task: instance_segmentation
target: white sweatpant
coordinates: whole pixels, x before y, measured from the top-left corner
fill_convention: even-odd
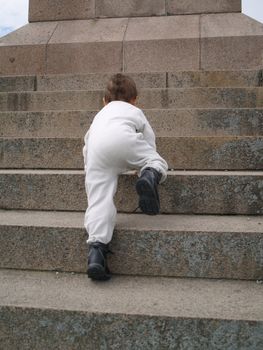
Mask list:
[[[85,216],[84,224],[89,236],[88,243],[98,241],[106,244],[111,241],[116,220],[116,209],[113,199],[117,189],[118,180],[118,176],[122,173],[128,170],[138,170],[139,175],[145,168],[150,167],[154,168],[162,174],[161,183],[165,180],[167,172],[168,166],[166,162],[156,151],[154,134],[150,126],[142,112],[137,108],[127,103],[119,101],[115,101],[106,106],[95,118],[91,127],[85,138],[84,154],[86,175],[85,178],[85,183],[88,199],[88,207]],[[117,112],[122,111],[121,117],[116,118]],[[127,118],[130,127],[126,127],[125,118]],[[135,123],[135,128],[131,127],[131,120]],[[138,113],[143,122],[137,120]],[[107,122],[102,119],[107,117]]]

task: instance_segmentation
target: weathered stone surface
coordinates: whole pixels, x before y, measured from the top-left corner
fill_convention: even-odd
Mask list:
[[[235,87],[258,86],[263,86],[263,70],[246,70],[224,71],[199,71],[192,71],[174,72],[168,73],[167,87],[172,87],[176,88],[187,87]]]
[[[92,43],[82,43],[49,45],[47,50],[48,54],[47,59],[47,73],[51,74],[76,73],[97,73],[105,71],[114,72],[118,70],[122,70],[123,59],[122,58],[122,46],[121,42],[96,42]]]
[[[30,0],[29,17],[29,22],[41,21],[64,20],[70,20],[85,19],[101,17],[129,17],[148,16],[175,15],[207,13],[230,12],[241,12],[241,0],[219,0],[215,1],[207,0],[179,0],[131,0],[80,0],[77,2],[73,0]]]
[[[83,223],[84,213],[55,212],[17,211],[0,211],[0,216],[3,220],[0,225],[0,251],[1,257],[0,268],[11,268],[35,270],[47,270],[85,272],[86,270],[87,247],[86,242],[86,234],[83,228]]]
[[[167,11],[168,15],[196,14],[197,13],[207,13],[228,12],[241,12],[241,0],[218,0],[214,1],[208,0],[167,0]]]
[[[205,15],[201,17],[201,38],[208,37],[206,38],[225,37],[223,38],[232,37],[237,37],[242,38],[246,36],[251,37],[251,40],[255,36],[261,37],[263,33],[263,24],[255,20],[248,16],[241,14],[230,13],[228,14],[223,14]],[[239,56],[240,60],[243,58]]]
[[[253,282],[239,281],[216,281],[161,278],[131,277],[120,276],[103,285],[89,281],[85,275],[60,274],[41,272],[21,272],[2,270],[1,275],[0,293],[1,299],[0,315],[2,343],[6,350],[15,349],[18,343],[21,349],[31,348],[36,349],[62,349],[66,350],[81,349],[89,350],[104,348],[155,350],[162,348],[172,349],[176,345],[181,348],[224,349],[229,350],[234,348],[260,349],[262,342],[262,287]],[[189,302],[195,305],[189,308]]]
[[[244,15],[235,13],[202,15],[201,20],[199,15],[147,17],[141,18],[114,18],[31,23],[23,29],[17,31],[0,40],[0,46],[6,45],[1,49],[0,57],[4,67],[0,72],[1,75],[28,74],[36,74],[95,73],[123,71],[136,72],[159,72],[168,71],[209,69],[213,70],[220,69],[226,70],[233,69],[262,69],[263,31],[261,24]],[[48,40],[40,40],[46,37],[48,27],[53,29],[48,34]],[[39,44],[43,51],[37,51]],[[41,47],[46,44],[47,48]]]
[[[147,218],[137,218],[132,221],[131,231],[125,222],[131,222],[125,218],[118,224],[113,239],[111,247],[116,254],[110,258],[110,267],[115,273],[124,274],[123,273],[162,276],[201,277],[205,278],[259,279],[263,278],[263,267],[262,254],[263,244],[262,217],[254,218],[245,217],[185,216],[156,216],[152,221]],[[151,229],[146,230],[147,225],[151,225]],[[252,234],[253,226],[257,232]],[[125,248],[129,247],[129,254]],[[245,232],[248,227],[249,234]]]
[[[50,272],[13,271],[3,270],[0,272],[1,284],[0,294],[1,307],[7,306],[20,307],[24,308],[29,306],[39,309],[49,309],[75,311],[81,311],[91,313],[104,313],[128,315],[155,316],[164,316],[183,319],[190,318],[198,319],[207,318],[223,320],[262,321],[262,306],[260,302],[263,292],[261,286],[249,281],[210,281],[202,279],[179,279],[143,277],[117,276],[105,284],[91,282],[84,274],[57,274]],[[192,299],[197,300],[194,308],[186,307]],[[19,284],[21,288],[13,288]],[[97,298],[90,298],[95,294]]]
[[[83,137],[88,129],[97,111],[87,110],[81,111],[53,111],[31,112],[0,112],[0,120],[1,126],[0,133],[0,137],[22,137],[26,138],[33,137]]]
[[[28,46],[30,45],[22,46],[11,46],[1,47],[0,43],[0,60],[1,64],[0,69],[0,74],[5,74],[14,75],[19,74],[23,71],[23,74],[32,74],[36,73],[40,74],[45,72],[45,45],[38,45]]]
[[[263,106],[263,101],[262,94],[263,88],[258,88],[188,88],[157,90],[159,89],[152,90],[148,89],[142,90],[139,99],[139,106],[146,108],[255,108]]]
[[[263,170],[263,137],[181,137],[157,137],[157,150],[167,161],[170,169],[203,170]],[[10,138],[11,139],[3,138],[0,141],[0,168],[5,169],[83,169],[83,160],[82,149],[84,145],[83,139],[75,138],[28,138],[24,139]]]
[[[70,20],[94,18],[95,16],[95,0],[77,0],[79,1],[71,0],[29,0],[29,21],[32,22],[44,21],[65,20],[71,19]]]
[[[36,81],[36,77],[34,76],[13,76],[1,77],[0,75],[0,92],[22,91],[34,91],[35,89]]]
[[[46,58],[45,57],[47,43],[51,37],[56,27],[56,22],[51,23],[45,22],[47,23],[36,23],[25,26],[0,39],[0,75],[33,74],[41,74],[45,73]]]
[[[58,22],[46,22],[44,23],[36,23],[28,24],[15,31],[14,31],[0,39],[0,44],[1,52],[2,47],[9,46],[40,45],[46,45],[50,39],[56,28]]]
[[[222,349],[231,350],[233,346],[240,347],[241,343],[236,333],[244,335],[245,341],[245,346],[260,347],[262,327],[261,322],[243,322],[239,320],[227,321],[212,320],[180,319],[173,320],[168,317],[156,317],[132,316],[119,314],[101,314],[66,311],[57,312],[53,309],[16,308],[7,306],[0,309],[1,317],[4,325],[3,330],[6,334],[3,344],[7,350],[14,349],[18,343],[22,349],[26,349],[28,345],[33,348],[43,350],[54,346],[58,349],[71,350],[92,350],[106,346],[110,348],[119,348],[144,350],[148,349],[158,350],[162,345],[171,348],[176,344],[180,346],[199,346],[203,348],[207,344],[211,350],[216,350],[222,343]],[[214,347],[214,333],[219,334],[217,344],[217,348]],[[102,333],[101,337],[96,338],[98,327]],[[203,329],[206,329],[206,338],[202,337]],[[77,339],[77,348],[73,343],[72,339]],[[34,337],[31,335],[34,328]],[[43,328],[43,323],[48,325]],[[231,343],[227,340],[231,337]],[[62,331],[56,330],[61,327]]]
[[[100,17],[116,17],[151,16],[187,14],[227,12],[241,12],[241,0],[222,0],[218,1],[204,0],[199,0],[198,5],[195,0],[147,0],[92,0],[81,0],[77,2],[72,0],[59,0],[55,2],[51,0],[30,0],[29,17],[29,22],[60,20],[72,20],[93,18]]]
[[[166,13],[165,4],[165,0],[131,0],[96,0],[96,17],[121,17],[156,16],[165,15]]]
[[[157,148],[160,153],[166,160],[171,169],[202,170],[263,170],[263,138],[257,137],[220,137],[167,137],[157,138]]]
[[[138,107],[147,109],[180,108],[263,108],[263,87],[257,87],[255,88],[182,88],[160,89],[141,89],[138,101]],[[28,92],[18,92],[0,93],[0,111],[33,111],[56,110],[62,110],[99,109],[103,106],[102,101],[104,92],[101,90],[94,90],[86,91],[74,90],[76,91]]]
[[[217,136],[263,136],[263,109],[153,109],[144,110],[144,111],[157,136]],[[31,112],[0,112],[0,121],[1,125],[0,134],[1,137],[15,137],[19,138],[42,137],[83,137],[88,129],[97,111],[87,110],[79,111],[53,111]]]
[[[114,72],[122,70],[123,62],[122,56],[123,52],[122,42],[127,25],[129,19],[100,19],[102,20],[76,21],[66,21],[59,23],[56,30],[49,43],[47,50],[47,73],[53,74],[68,73],[89,73]]]
[[[25,111],[29,110],[34,111],[57,110],[88,109],[99,109],[103,106],[102,102],[103,96],[103,91],[93,90],[95,91],[69,91],[47,92],[37,92],[31,93],[27,92],[15,93],[0,93],[0,110],[16,110]]]
[[[228,172],[224,171],[174,171],[169,173],[167,181],[160,187],[161,213],[202,214],[263,214],[263,173],[259,171]],[[84,186],[84,175],[82,171],[64,170],[0,170],[0,186],[1,190],[0,203],[0,209],[23,209],[46,210],[69,210],[76,211],[85,210],[87,205],[86,194]],[[120,177],[116,201],[117,209],[121,212],[133,212],[138,206],[138,200],[135,190],[135,183],[137,176],[128,174]]]
[[[262,68],[263,38],[263,25],[249,17],[242,14],[226,14],[222,15],[205,15],[201,17],[201,68],[205,70],[214,69],[251,69]]]
[[[101,17],[128,17],[151,16],[192,14],[230,12],[241,12],[241,0],[219,0],[217,1],[205,0],[191,0],[143,0],[80,0],[77,2],[73,0],[58,0],[54,2],[53,0],[30,0],[29,13],[29,22],[63,20],[70,20],[85,19]]]
[[[234,71],[187,71],[163,73],[126,73],[134,79],[138,88],[166,88],[211,87],[254,87],[263,85],[263,70],[236,70]],[[0,92],[23,91],[49,91],[72,90],[93,90],[104,89],[112,74],[93,74],[57,74],[34,76],[0,76]]]
[[[222,109],[218,108],[214,109],[192,109],[171,109],[163,110],[153,109],[144,111],[154,130],[158,136],[228,136],[232,135],[239,136],[259,136],[263,134],[263,109]]]
[[[21,139],[10,139],[0,138],[0,168],[7,169],[9,168],[14,169],[20,168],[39,169],[83,169],[83,162],[82,149],[84,145],[84,141],[81,139],[74,139],[70,138],[64,139],[55,138]]]
[[[241,69],[258,68],[262,67],[262,62],[260,58],[260,52],[262,52],[263,46],[263,38],[259,36],[254,38],[244,38],[244,40],[240,42],[239,38],[231,37],[233,38],[206,38],[202,39],[202,59],[201,57],[202,62],[201,65],[202,69],[210,69],[213,67],[216,69]],[[235,54],[239,51],[239,55]],[[237,56],[242,58],[238,59]]]
[[[125,37],[124,48],[124,70],[130,72],[143,71],[147,72],[156,71],[163,71],[165,66],[166,71],[189,69],[199,69],[199,20],[198,16],[184,16],[182,17],[169,17],[147,18],[138,18],[130,19]]]
[[[131,215],[119,214],[111,246],[115,254],[109,257],[110,270],[115,274],[191,277],[214,278],[261,279],[263,264],[261,258],[263,246],[263,217],[217,216],[163,215],[150,218],[144,215]],[[0,211],[0,242],[1,268],[86,272],[87,259],[86,233],[83,227],[84,213],[64,212]]]
[[[93,74],[69,75],[71,74],[63,75],[46,75],[37,77],[37,90],[40,91],[77,90],[92,90],[105,89],[106,85],[110,78],[111,78],[112,74],[108,74]],[[138,88],[166,88],[166,73],[131,73],[130,75],[135,81]]]

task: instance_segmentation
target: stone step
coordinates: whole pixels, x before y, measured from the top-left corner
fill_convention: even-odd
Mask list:
[[[223,71],[200,71],[189,71],[161,73],[126,73],[134,79],[138,88],[165,88],[170,87],[174,88],[199,87],[254,87],[263,85],[263,70],[245,70]],[[69,74],[29,76],[4,76],[0,77],[0,92],[23,91],[48,91],[71,90],[91,90],[104,89],[112,74],[101,74]]]
[[[161,212],[171,214],[230,214],[263,215],[263,171],[170,171],[166,182],[160,186]],[[75,170],[0,170],[0,186],[1,190],[0,203],[0,209],[56,210],[61,211],[81,211],[86,209],[87,202],[84,184],[84,172]],[[115,200],[118,212],[134,212],[138,205],[138,199],[135,190],[135,183],[137,176],[133,172],[120,176],[118,190]]]
[[[154,0],[156,1],[147,0],[81,0],[76,3],[71,0],[58,0],[55,2],[51,0],[30,0],[29,17],[29,22],[42,21],[46,21],[69,20],[114,17],[136,17],[178,15],[187,14],[241,12],[241,0],[225,0],[215,1],[199,0],[198,6],[196,0]]]
[[[0,77],[0,92],[23,91],[48,91],[71,90],[89,90],[104,89],[112,74],[101,74],[70,74],[48,75],[39,75],[35,76],[31,75],[27,76],[4,76]],[[132,73],[128,74],[136,81],[138,88],[165,88],[167,84],[167,73]],[[261,70],[254,70],[252,71],[244,71],[243,77],[243,78],[239,79],[245,83],[247,79],[247,86],[257,86],[260,82]]]
[[[226,13],[241,12],[241,0],[222,0],[212,1],[202,0],[197,2],[196,0],[168,0],[166,4],[167,12],[168,15],[196,14],[217,13]]]
[[[0,76],[0,92],[24,91],[32,91],[36,90],[36,77],[34,76],[28,75],[22,76],[24,75],[19,75],[17,76]]]
[[[105,89],[107,83],[111,77],[114,73],[99,73],[95,74],[62,74],[40,75],[35,77],[36,81],[36,87],[37,91],[49,91],[72,90],[94,90]],[[164,72],[156,72],[136,73],[130,72],[132,73],[126,73],[134,79],[138,88],[166,88],[167,86],[168,73]],[[247,70],[244,74],[244,80],[250,81],[252,85],[253,80],[255,84],[252,86],[259,86],[256,84],[260,82],[261,70]],[[247,72],[247,79],[245,76]]]
[[[195,109],[149,109],[144,111],[157,136],[171,136],[175,137],[182,136],[263,136],[263,109]],[[8,112],[0,112],[0,137],[28,138],[35,137],[60,137],[64,138],[79,137],[83,138],[94,117],[98,111],[87,110],[65,111],[59,110],[57,111],[46,111],[34,112],[30,111]]]
[[[237,70],[229,71],[225,70],[221,71],[206,71],[200,70],[198,71],[194,71],[172,72],[167,73],[167,87],[181,88],[192,87],[236,87],[263,86],[263,70]]]
[[[263,108],[263,87],[255,87],[253,88],[179,88],[157,89],[141,89],[138,104],[139,107],[148,109],[157,108],[155,109],[170,108]],[[104,94],[102,90],[96,90],[84,91],[77,90],[73,91],[34,92],[7,92],[0,93],[0,111],[33,111],[52,110],[98,109],[102,107],[102,100]]]
[[[116,227],[111,245],[111,249],[115,254],[109,256],[109,264],[111,272],[116,274],[189,277],[202,278],[254,279],[262,278],[263,216],[252,217],[238,216],[162,215],[154,217],[136,214],[129,215],[123,214],[118,214]],[[0,214],[0,268],[75,272],[86,272],[87,258],[86,232],[83,226],[84,212],[50,212],[28,211],[8,211],[2,210]]]
[[[263,170],[263,137],[244,136],[242,137],[226,137],[157,137],[156,142],[158,151],[167,161],[170,169],[189,170]],[[83,158],[82,151],[84,144],[83,139],[74,138],[0,138],[0,168],[7,169],[83,169]]]
[[[160,277],[147,277],[117,276],[107,283],[94,283],[83,274],[76,274],[3,270],[0,273],[0,312],[2,343],[3,349],[56,349],[73,350],[76,343],[79,350],[110,349],[124,349],[153,350],[178,348],[185,349],[261,349],[263,329],[262,286],[254,282],[244,281],[179,279]]]
[[[129,72],[154,72],[192,70],[224,70],[247,69],[262,69],[263,31],[263,25],[256,21],[240,13],[229,13],[227,14],[190,15],[133,18],[116,18],[51,22],[53,21],[31,23],[16,31],[0,39],[0,58],[1,64],[0,75],[55,74],[97,73],[122,71]]]

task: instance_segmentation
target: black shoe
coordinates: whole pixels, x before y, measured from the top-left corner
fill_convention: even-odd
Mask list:
[[[87,271],[88,277],[94,280],[109,280],[111,277],[111,275],[107,265],[107,254],[110,252],[107,244],[104,244],[100,242],[94,242],[89,245],[88,264],[88,269]]]
[[[157,188],[160,181],[162,175],[156,170],[152,168],[146,168],[142,173],[140,177],[136,183],[136,190],[139,196],[139,206],[143,213],[150,215],[157,215],[160,210],[160,204],[158,192]]]

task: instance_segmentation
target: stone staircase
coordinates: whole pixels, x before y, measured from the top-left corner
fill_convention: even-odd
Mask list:
[[[125,0],[57,1],[30,0],[30,24],[0,40],[0,331],[0,349],[92,349],[263,349],[263,341],[263,242],[263,26],[240,13],[240,1],[231,0],[209,1],[164,0],[148,1]],[[100,109],[104,85],[111,73],[125,70],[136,80],[140,92],[139,105],[145,112],[156,133],[158,150],[168,162],[170,168],[167,181],[160,186],[161,216],[150,217],[134,212],[138,201],[134,188],[136,177],[132,171],[120,177],[116,203],[119,212],[117,224],[111,247],[115,253],[108,261],[114,275],[110,283],[91,282],[86,275],[86,234],[83,228],[83,220],[86,203],[82,154],[83,138],[96,112]]]

